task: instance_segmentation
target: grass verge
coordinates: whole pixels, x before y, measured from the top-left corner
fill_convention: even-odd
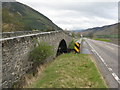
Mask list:
[[[111,40],[109,39],[97,38],[93,39],[96,40],[108,42],[111,42]]]
[[[38,76],[39,78],[30,85],[29,88],[107,88],[107,87],[100,74],[97,70],[96,66],[95,65],[91,60],[91,56],[90,55],[80,54],[75,54],[71,53],[69,54],[63,54],[59,56],[51,63],[47,66],[40,76]]]

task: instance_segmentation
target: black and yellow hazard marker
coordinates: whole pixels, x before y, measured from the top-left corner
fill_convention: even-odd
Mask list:
[[[74,47],[75,53],[80,53],[80,43],[76,42],[75,41],[75,46]]]

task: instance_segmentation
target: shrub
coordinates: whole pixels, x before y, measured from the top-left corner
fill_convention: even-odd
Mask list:
[[[30,60],[33,61],[34,64],[39,64],[42,63],[40,64],[44,63],[44,60],[53,55],[53,50],[52,46],[51,46],[44,42],[38,43],[38,46],[33,49],[30,53]]]
[[[75,42],[76,41],[72,40],[69,45],[68,48],[70,49],[74,49],[74,46]]]

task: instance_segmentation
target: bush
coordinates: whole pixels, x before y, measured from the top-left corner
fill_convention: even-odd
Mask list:
[[[74,46],[75,42],[76,41],[72,40],[69,45],[68,48],[70,49],[74,49]]]
[[[52,46],[51,46],[44,42],[38,43],[38,46],[33,49],[30,53],[30,60],[33,61],[34,64],[39,64],[42,63],[40,64],[44,63],[45,59],[46,59],[51,56],[53,55],[53,50]]]

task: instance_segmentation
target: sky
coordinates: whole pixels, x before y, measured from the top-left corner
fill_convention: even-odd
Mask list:
[[[38,11],[49,18],[51,20],[57,25],[63,29],[70,30],[78,30],[90,28],[95,27],[101,27],[101,26],[113,24],[118,22],[118,0],[16,0],[29,6]]]

